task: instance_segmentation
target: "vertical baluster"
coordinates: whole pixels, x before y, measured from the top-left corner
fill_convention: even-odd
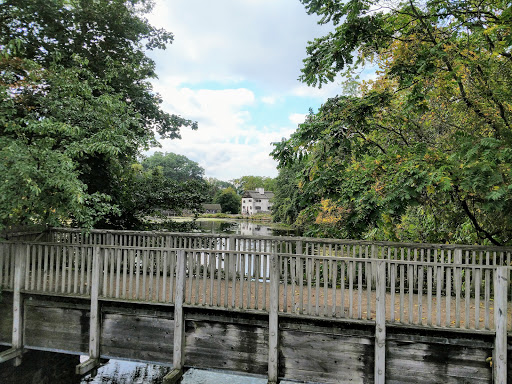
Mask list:
[[[284,312],[288,312],[288,262],[291,258],[284,256],[282,256],[283,264],[283,283],[284,287],[283,296],[283,304],[282,311]]]
[[[451,325],[451,300],[452,302],[451,295],[451,276],[453,268],[451,267],[447,267],[446,270],[446,317],[445,326],[448,327]]]
[[[37,267],[36,263],[37,253],[37,246],[33,245],[35,246],[29,246],[31,256],[31,260],[27,260],[28,262],[26,266],[26,270],[30,280],[30,288],[32,291],[35,290],[36,276]],[[29,282],[27,278],[25,281],[27,286]]]
[[[221,257],[222,259],[222,254],[220,253],[215,253],[216,255],[217,260],[218,264],[217,277],[217,292],[216,305],[219,306],[221,305],[221,281],[222,275],[221,277],[222,267],[222,262]]]
[[[358,285],[358,319],[362,319],[362,294],[363,284],[362,286],[363,280],[363,263],[359,261],[356,264],[357,269]]]
[[[349,306],[348,310],[349,310],[348,314],[349,318],[353,319],[353,295],[354,275],[354,262],[355,261],[352,260],[348,261],[348,267],[349,287]]]
[[[299,278],[299,313],[303,315],[304,305],[304,300],[303,296],[304,290],[304,274],[303,269],[304,265],[304,259],[299,257],[297,261]],[[307,252],[307,247],[306,249],[306,254]]]
[[[140,292],[141,272],[140,274],[141,269],[141,265],[143,262],[142,250],[138,249],[137,248],[135,255],[134,253],[135,273],[135,298],[138,300],[140,297]],[[138,241],[138,236],[134,239]]]
[[[129,299],[133,299],[133,288],[134,278],[138,279],[138,275],[135,278],[134,274],[134,269],[135,259],[134,250],[129,248],[128,253],[128,262],[129,266],[128,279],[128,297]],[[131,241],[132,239],[133,238],[129,237],[128,241]]]
[[[259,301],[260,276],[261,264],[261,255],[259,254],[255,254],[254,257],[254,264],[255,262],[254,269],[254,299],[255,297],[254,309],[258,309]],[[256,240],[255,246],[256,250],[260,252],[260,242]]]
[[[432,310],[433,312],[432,303],[432,291],[433,269],[432,265],[428,265],[427,268],[427,325],[431,326],[432,324]],[[427,249],[427,258],[429,263],[431,263],[432,262],[431,257],[431,249]]]
[[[240,256],[241,260],[240,269],[241,269],[240,276],[240,283],[239,285],[240,293],[239,305],[243,310],[244,306],[244,288],[246,277],[246,260],[247,254],[242,254],[241,252]],[[242,250],[245,250],[245,242],[244,240],[242,245],[241,243]]]
[[[323,283],[324,290],[323,295],[323,303],[324,305],[323,316],[327,316],[328,314],[328,289],[330,272],[329,268],[332,264],[331,265],[331,260],[323,259],[322,261]],[[330,252],[330,247],[329,250]]]
[[[160,292],[161,294],[161,283],[162,255],[162,251],[160,248],[159,250],[155,250],[156,263],[155,282],[155,301],[157,302],[161,301]],[[161,239],[159,237],[158,242],[161,243]],[[162,289],[165,290],[165,288]]]
[[[224,264],[224,277],[225,281],[224,302],[224,307],[227,308],[228,306],[229,301],[228,299],[230,274],[229,276],[230,268],[230,262],[229,253],[227,254],[223,254],[225,255]],[[258,308],[258,304],[257,302],[255,307],[256,309]]]
[[[177,250],[173,250],[175,251],[170,252],[169,256],[170,258],[170,264],[169,285],[169,297],[168,301],[172,303],[176,302],[175,301],[175,289],[174,291],[175,281],[176,266],[177,260]],[[174,238],[174,241],[176,241],[176,238]]]
[[[209,305],[213,307],[214,290],[215,270],[216,261],[215,254],[212,252],[209,253],[210,269],[210,288]]]
[[[79,293],[84,295],[85,285],[86,271],[87,267],[86,265],[87,259],[87,255],[88,247],[84,246],[83,245],[80,249],[80,276]]]
[[[332,260],[331,262],[330,260],[331,266],[330,270],[331,268],[332,280],[331,282],[332,286],[332,317],[336,317],[337,315],[337,294],[336,296],[337,290],[337,279],[338,261],[336,260]],[[336,249],[337,247],[335,244],[335,252],[336,254]]]
[[[408,274],[407,272],[408,288],[408,293],[409,301],[408,306],[409,320],[408,319],[409,324],[413,324],[413,315],[414,309],[413,305],[414,283],[414,273],[415,265],[409,264],[407,264]],[[408,250],[408,256],[411,255],[409,254],[410,250]]]
[[[42,266],[43,253],[44,247],[40,245],[38,246],[37,257],[37,285],[36,287],[37,291],[41,291],[42,283],[42,276],[43,264]],[[1,281],[2,268],[0,264],[0,279]],[[2,285],[0,280],[0,287]]]
[[[155,250],[150,250],[149,253],[149,275],[148,292],[149,300],[152,301],[154,300],[154,293],[155,261]],[[152,246],[156,237],[152,236],[148,238],[151,243]]]
[[[267,282],[267,261],[268,255],[264,254],[266,255],[261,256],[263,257],[263,267],[262,271],[263,283],[263,308],[261,309],[266,310],[267,308],[267,294],[266,290]],[[266,248],[266,252],[271,252],[271,250],[267,249]]]
[[[346,281],[345,274],[347,264],[347,260],[342,260],[340,263],[341,270],[340,279],[341,293],[340,291],[341,299],[341,310],[340,314],[342,318],[346,316],[345,311],[345,287]],[[343,251],[343,245],[342,247],[342,253]]]
[[[462,268],[459,266],[455,268],[454,273],[455,297],[456,295],[455,304],[455,325],[458,329],[460,326],[461,301],[461,292],[462,278],[461,274]],[[458,265],[462,264],[462,250],[458,249],[454,253],[454,260]]]
[[[230,252],[229,256],[231,261],[232,267],[231,266],[232,273],[232,277],[231,275],[232,280],[231,295],[231,307],[234,308],[238,308],[238,307],[236,303],[236,289],[237,271],[239,267],[238,262],[238,253],[231,254]],[[234,241],[234,239],[231,240]]]
[[[142,251],[142,298],[143,300],[147,300],[147,289],[146,291],[147,286],[146,284],[147,280],[148,256],[148,251],[144,249]]]
[[[400,264],[400,288],[399,286],[400,294],[400,300],[399,317],[399,321],[402,323],[406,322],[405,321],[404,305],[405,297],[405,267],[404,263],[403,263],[405,259],[404,248],[402,247],[400,251],[401,256],[400,259],[402,261]]]
[[[372,272],[373,268],[372,263],[373,265],[373,261],[369,262],[365,262],[365,276],[367,296],[367,300],[366,319],[369,320],[371,319],[372,301],[372,282],[373,276]],[[372,256],[369,254],[370,250],[370,246],[366,246],[366,257],[367,259]]]
[[[49,275],[49,269],[48,271],[49,265],[49,260],[50,246],[44,244],[43,249],[44,247],[43,264],[43,274],[42,287],[42,291],[45,292],[47,291],[47,286]]]
[[[118,298],[120,297],[121,274],[121,249],[116,247],[115,251],[116,259],[114,268],[116,276],[115,281],[115,297]],[[115,236],[116,238],[119,236]]]
[[[291,312],[295,314],[297,306],[296,303],[296,293],[295,295],[296,289],[296,258],[294,257],[290,257],[290,266],[291,286],[291,306],[292,304]]]
[[[418,279],[417,277],[418,285],[418,324],[422,324],[423,316],[422,317],[423,305],[423,288],[424,272],[424,268],[422,264],[419,264],[417,268],[418,270]],[[424,251],[423,247],[420,251],[420,263],[423,263],[424,255]]]
[[[307,311],[308,315],[312,315],[312,286],[313,264],[313,258],[307,258],[306,260],[306,264],[307,286]]]
[[[62,275],[61,282],[61,293],[65,293],[66,289],[66,284],[67,264],[67,260],[69,256],[69,248],[65,246],[62,246],[62,252],[61,277]]]
[[[185,300],[186,303],[191,304],[193,303],[193,281],[195,265],[193,252],[186,252],[186,259],[188,267],[188,282],[187,286],[188,288],[188,292],[187,296]]]
[[[207,281],[209,265],[209,258],[207,253],[206,252],[202,252],[203,264],[203,272],[202,279],[203,277],[202,296],[202,305],[206,305],[207,303],[206,289],[207,285]],[[202,247],[205,248],[207,247]]]
[[[391,272],[390,281],[390,316],[391,322],[395,322],[396,320],[395,306],[396,274],[396,264],[394,261],[390,266],[389,271]]]
[[[55,270],[54,283],[53,290],[54,292],[58,292],[59,283],[60,265],[61,258],[60,253],[61,247],[59,246],[55,246],[54,251],[55,249]]]

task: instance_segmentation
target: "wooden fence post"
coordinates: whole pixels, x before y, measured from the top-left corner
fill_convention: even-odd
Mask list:
[[[494,370],[494,383],[499,384],[507,384],[507,293],[509,284],[508,279],[509,271],[507,267],[497,267],[496,270],[495,281],[494,314],[496,335],[495,340],[493,364]]]
[[[280,278],[279,261],[279,255],[274,251],[270,256],[270,298],[269,321],[269,341],[268,364],[268,384],[277,384],[278,380],[279,367],[278,354],[278,342],[279,338],[278,321],[279,297],[279,282]]]
[[[302,255],[303,253],[303,244],[302,240],[298,240],[296,243],[296,252],[294,252],[298,255]]]
[[[386,330],[385,322],[386,316],[386,263],[383,261],[379,261],[377,265],[376,292],[376,319],[375,342],[375,356],[374,383],[379,384],[385,384],[385,352]]]
[[[183,374],[184,360],[185,334],[185,330],[183,306],[185,293],[186,267],[186,259],[184,249],[177,250],[176,281],[176,294],[174,310],[174,335],[173,358],[173,370],[163,378],[163,384],[173,384],[179,382]]]
[[[82,363],[76,366],[76,374],[83,375],[99,366],[100,350],[101,324],[101,315],[99,299],[100,280],[102,273],[102,268],[104,256],[104,250],[102,251],[97,245],[93,249],[93,257],[91,283],[91,297],[89,339],[89,359]]]
[[[12,346],[12,347],[0,354],[0,363],[15,358],[14,366],[19,366],[21,363],[21,356],[23,352],[24,330],[24,307],[23,298],[21,291],[24,287],[24,283],[26,264],[26,258],[29,253],[29,245],[16,244],[10,249],[14,248],[14,254],[15,260],[14,269],[13,306]]]

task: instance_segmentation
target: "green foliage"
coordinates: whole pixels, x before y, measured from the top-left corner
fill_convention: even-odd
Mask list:
[[[177,182],[182,182],[192,180],[202,180],[204,175],[204,169],[195,162],[182,155],[171,153],[163,153],[157,151],[151,156],[143,160],[142,164],[145,170],[153,170],[157,168],[161,168],[162,173],[165,178],[173,180]]]
[[[310,44],[301,79],[309,84],[323,84],[341,73],[352,74],[360,64],[370,63],[379,67],[378,78],[360,84],[360,92],[327,100],[317,114],[310,114],[291,138],[276,145],[273,155],[280,163],[281,170],[302,164],[296,174],[299,188],[309,205],[298,214],[296,221],[306,226],[311,233],[343,237],[446,242],[508,244],[512,243],[512,219],[508,213],[512,210],[512,133],[511,129],[512,97],[511,15],[509,2],[497,1],[477,3],[438,1],[400,3],[379,11],[377,1],[338,1],[302,0],[309,12],[320,14],[324,23],[333,21],[337,28],[333,33]],[[325,213],[321,201],[328,201],[340,210],[339,220],[328,223],[319,219]]]
[[[222,190],[227,188],[231,188],[235,189],[235,187],[232,183],[216,179],[217,178],[210,177],[206,177],[205,179],[208,185],[208,197],[207,201],[209,202],[213,202],[215,198],[216,195]]]
[[[261,176],[242,176],[241,178],[235,179],[231,181],[236,188],[236,191],[241,195],[246,191],[250,190],[254,190],[257,188],[263,188],[268,191],[274,191],[275,187],[275,179],[269,177]]]
[[[241,206],[241,198],[236,192],[233,188],[230,187],[225,189],[218,192],[214,199],[214,203],[217,203],[221,205],[222,211],[223,213],[227,213],[236,214],[240,212]]]
[[[142,150],[156,144],[155,131],[162,137],[178,138],[180,125],[196,128],[196,123],[163,112],[159,106],[161,100],[152,90],[148,80],[156,76],[153,62],[144,53],[145,49],[162,48],[173,39],[170,33],[153,28],[142,15],[150,10],[150,2],[143,0],[66,1],[62,0],[5,0],[0,8],[0,175],[0,227],[33,223],[56,225],[70,224],[91,227],[126,210],[122,205],[125,183],[131,180],[130,166]]]
[[[202,205],[205,201],[207,185],[203,180],[189,180],[181,183],[164,177],[160,168],[150,171],[143,171],[141,164],[136,164],[131,167],[131,171],[126,174],[127,179],[123,181],[123,187],[118,189],[121,194],[115,198],[119,201],[120,213],[104,216],[100,223],[102,228],[137,229],[156,229],[154,224],[148,224],[147,217],[157,215],[162,211],[171,210],[179,214],[184,210],[191,211],[197,214],[202,210]],[[160,227],[177,226],[169,221],[164,220]]]

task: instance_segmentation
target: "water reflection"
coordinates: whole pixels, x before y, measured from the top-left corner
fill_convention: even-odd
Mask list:
[[[204,219],[198,219],[196,222],[202,232],[218,234],[239,234],[249,236],[295,236],[296,234],[293,229],[287,229],[270,224],[264,224],[256,222],[228,220]]]
[[[109,360],[106,364],[101,366],[94,375],[89,374],[83,377],[80,383],[83,384],[87,383],[98,384],[156,384],[162,382],[163,378],[170,370],[170,368],[158,365],[134,362],[115,360]]]
[[[79,356],[37,351],[27,351],[23,356],[21,365],[15,367],[12,360],[0,364],[0,383],[5,384],[77,384],[81,383],[81,378],[75,374],[75,367],[79,362]],[[8,348],[1,348],[4,350]]]

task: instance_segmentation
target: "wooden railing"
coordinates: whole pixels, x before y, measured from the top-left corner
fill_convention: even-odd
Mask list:
[[[165,234],[98,233],[85,236],[76,232],[53,232],[49,243],[33,242],[0,242],[0,288],[19,295],[23,293],[83,297],[92,300],[117,300],[175,305],[179,309],[184,305],[268,313],[274,320],[281,316],[306,316],[330,319],[347,319],[376,323],[376,340],[385,337],[386,324],[396,324],[466,330],[473,332],[494,332],[506,349],[507,331],[512,331],[512,316],[508,302],[511,298],[509,249],[454,248],[411,245],[284,238],[253,238]]]
[[[84,245],[111,245],[149,247],[185,248],[266,252],[274,251],[279,253],[300,254],[311,256],[326,256],[367,258],[409,261],[510,266],[512,265],[512,247],[478,246],[439,244],[380,242],[340,239],[329,239],[269,236],[261,237],[237,235],[228,235],[193,233],[187,233],[105,230],[92,230],[85,232],[78,229],[56,228],[48,231],[47,242],[66,243]]]
[[[384,276],[386,311],[386,320],[391,323],[480,330],[494,330],[495,298],[495,283],[498,265],[490,263],[478,264],[454,251],[457,262],[442,262],[418,258],[388,259],[367,258],[355,251],[361,248],[357,245],[336,246],[336,252],[319,255],[297,254],[276,252],[281,243],[268,241],[260,248],[266,251],[172,248],[148,246],[88,245],[73,243],[0,243],[0,289],[12,290],[14,285],[16,251],[24,257],[24,282],[22,289],[27,292],[90,297],[93,278],[94,258],[99,258],[99,282],[98,293],[100,297],[117,300],[130,300],[173,304],[175,299],[177,250],[185,249],[186,277],[185,304],[267,312],[270,307],[270,289],[271,283],[270,256],[276,254],[279,262],[279,312],[289,314],[374,321],[376,314],[376,293],[377,263],[382,260],[386,270]],[[185,244],[190,246],[203,245],[208,238],[199,238]],[[508,314],[507,329],[512,331],[512,315]],[[508,288],[505,296],[510,300],[511,292]],[[505,267],[508,275],[511,268]]]

